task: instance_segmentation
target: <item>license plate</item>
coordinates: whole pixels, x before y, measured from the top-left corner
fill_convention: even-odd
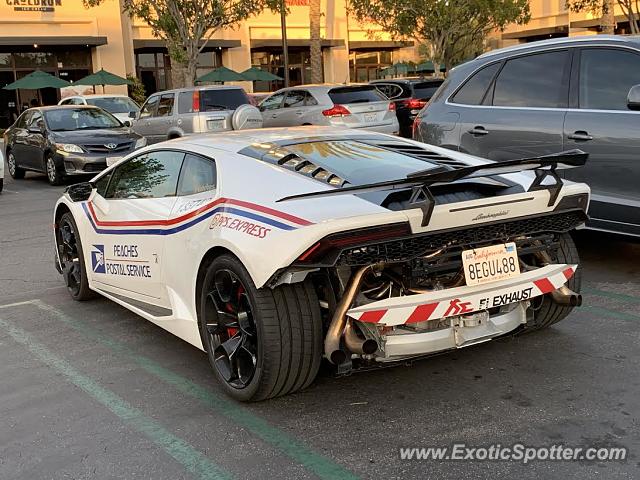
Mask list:
[[[209,130],[219,130],[224,128],[224,120],[208,120],[207,122],[207,126]]]
[[[124,157],[118,156],[114,156],[116,157],[108,157],[106,158],[106,162],[107,166],[110,166],[116,163]]]
[[[364,116],[364,121],[367,122],[372,122],[376,121],[377,117],[377,114],[375,113],[365,113]]]
[[[476,285],[503,280],[514,277],[520,274],[516,244],[512,242],[510,243],[502,244],[479,248],[471,250],[466,250],[462,252],[462,260],[465,278],[467,285]]]

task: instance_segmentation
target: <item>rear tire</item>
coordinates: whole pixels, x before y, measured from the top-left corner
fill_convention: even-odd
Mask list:
[[[567,317],[574,307],[559,305],[552,300],[549,295],[544,295],[538,299],[534,299],[533,306],[535,308],[533,320],[528,323],[523,333],[539,330],[550,326],[562,320]],[[559,239],[559,247],[555,256],[552,256],[553,261],[558,263],[577,264],[578,268],[572,277],[567,282],[567,287],[577,293],[580,293],[582,269],[579,262],[579,256],[574,241],[570,235],[567,233],[561,235]]]
[[[17,166],[17,161],[13,153],[10,150],[7,155],[7,161],[8,169],[10,176],[14,179],[23,179],[25,175],[25,170]]]
[[[227,394],[239,401],[258,401],[291,393],[305,388],[311,384],[316,376],[322,359],[322,327],[318,300],[312,285],[308,282],[280,286],[274,289],[266,288],[257,289],[245,268],[235,257],[227,254],[214,259],[207,269],[200,294],[200,313],[199,324],[204,345],[215,375]]]

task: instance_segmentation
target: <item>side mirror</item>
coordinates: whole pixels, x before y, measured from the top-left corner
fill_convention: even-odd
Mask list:
[[[265,107],[261,105],[259,105],[258,108],[260,112],[261,112],[265,111]]]
[[[132,125],[131,121],[129,120],[125,120],[123,123],[123,125],[127,127],[131,127]]]
[[[635,85],[630,88],[628,93],[627,100],[627,105],[630,110],[640,110],[640,85]]]
[[[94,188],[93,184],[89,182],[85,182],[81,183],[75,184],[66,188],[64,192],[68,194],[72,201],[76,202],[85,201],[89,199]]]
[[[135,111],[130,111],[128,114],[129,118],[135,119],[137,116],[137,112]]]

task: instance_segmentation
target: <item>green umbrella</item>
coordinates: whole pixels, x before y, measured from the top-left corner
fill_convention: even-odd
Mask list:
[[[237,81],[248,81],[245,77],[239,73],[223,66],[215,69],[198,78],[196,82],[214,82]]]
[[[416,66],[418,67],[415,69],[419,72],[433,72],[435,71],[433,62],[431,61],[427,61],[422,63]],[[446,69],[444,64],[440,64],[440,72],[442,72],[446,71]]]
[[[94,73],[74,82],[74,85],[86,85],[90,86],[101,85],[104,87],[106,85],[129,85],[133,83],[127,79],[101,69],[97,72]]]
[[[282,80],[282,78],[276,75],[256,67],[252,67],[240,73],[246,80],[255,81],[269,81]]]
[[[36,90],[43,88],[63,88],[71,85],[69,82],[39,70],[37,70],[10,84],[9,84],[2,88],[6,90],[29,89]]]

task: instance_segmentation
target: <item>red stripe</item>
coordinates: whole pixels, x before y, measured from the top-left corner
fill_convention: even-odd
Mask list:
[[[120,221],[102,221],[97,218],[92,202],[88,202],[88,206],[93,219],[97,226],[117,227],[148,226],[169,226],[184,222],[220,204],[231,204],[251,209],[290,221],[290,222],[305,226],[313,223],[303,219],[289,214],[248,202],[237,200],[224,198],[220,198],[201,207],[196,210],[175,218],[164,220],[142,220]]]
[[[552,283],[547,279],[549,278],[541,278],[543,279],[536,280],[533,282],[536,286],[541,292],[543,294],[545,294],[550,292],[556,289]]]
[[[566,279],[568,280],[573,276],[574,272],[573,268],[571,266],[563,271],[563,273]]]
[[[375,310],[364,312],[358,320],[362,322],[371,323],[378,323],[386,313],[388,311],[386,310]]]
[[[415,323],[422,322],[428,320],[435,310],[439,304],[439,302],[428,304],[418,306],[412,313],[409,317],[405,323]]]

